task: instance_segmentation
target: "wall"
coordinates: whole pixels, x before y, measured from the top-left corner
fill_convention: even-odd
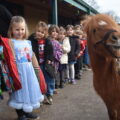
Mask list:
[[[48,12],[47,11],[43,11],[40,9],[30,6],[27,6],[27,4],[24,8],[24,16],[27,22],[30,33],[34,32],[35,27],[39,20],[40,21],[41,20],[47,22],[48,24]]]

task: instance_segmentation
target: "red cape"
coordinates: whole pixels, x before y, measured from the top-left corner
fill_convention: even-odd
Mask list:
[[[11,48],[9,44],[9,39],[8,38],[4,38],[0,36],[0,40],[2,41],[0,41],[3,46],[4,46],[4,50],[3,51],[5,60],[9,70],[10,74],[11,78],[12,77],[14,88],[16,90],[18,90],[22,88],[20,81],[20,77],[19,76],[17,67],[13,53]]]

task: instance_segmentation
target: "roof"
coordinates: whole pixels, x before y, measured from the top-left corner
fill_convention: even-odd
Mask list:
[[[88,14],[95,14],[100,13],[92,7],[82,0],[63,0],[71,4],[81,10],[87,13]]]

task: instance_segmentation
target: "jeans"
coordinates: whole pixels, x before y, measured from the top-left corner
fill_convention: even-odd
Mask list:
[[[50,77],[49,75],[45,70],[45,65],[43,64],[41,65],[40,66],[42,70],[46,81],[47,87],[47,91],[46,95],[53,95],[53,94],[55,87],[55,78]]]
[[[90,63],[90,61],[88,51],[88,47],[86,47],[84,52],[83,59],[83,63],[87,65],[91,64]]]

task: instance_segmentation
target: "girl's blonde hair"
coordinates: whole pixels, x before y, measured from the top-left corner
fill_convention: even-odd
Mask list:
[[[75,25],[74,28],[74,35],[83,35],[83,32],[80,25]]]
[[[56,25],[51,25],[48,30],[49,35],[51,35],[51,34],[55,29],[58,34],[59,32],[59,27]]]
[[[60,26],[59,29],[59,34],[65,35],[66,38],[66,29],[65,31],[64,27]],[[60,40],[59,36],[58,38],[58,42]]]
[[[65,31],[64,27],[60,26],[59,28],[59,32],[62,32],[65,36],[66,34],[66,29]]]
[[[74,28],[73,25],[67,25],[66,27],[66,31],[70,30],[68,29],[73,29]]]
[[[40,20],[36,26],[36,30],[37,28],[41,28],[43,31],[45,35],[45,39],[48,35],[48,26],[45,22],[41,21]]]
[[[79,25],[75,25],[74,28],[74,30],[79,29],[81,29],[81,26]]]
[[[14,24],[25,23],[25,35],[23,36],[23,40],[24,39],[28,38],[28,34],[29,34],[27,25],[25,19],[21,16],[13,16],[10,23],[8,31],[8,36],[9,38],[13,38],[13,36],[12,29]]]

